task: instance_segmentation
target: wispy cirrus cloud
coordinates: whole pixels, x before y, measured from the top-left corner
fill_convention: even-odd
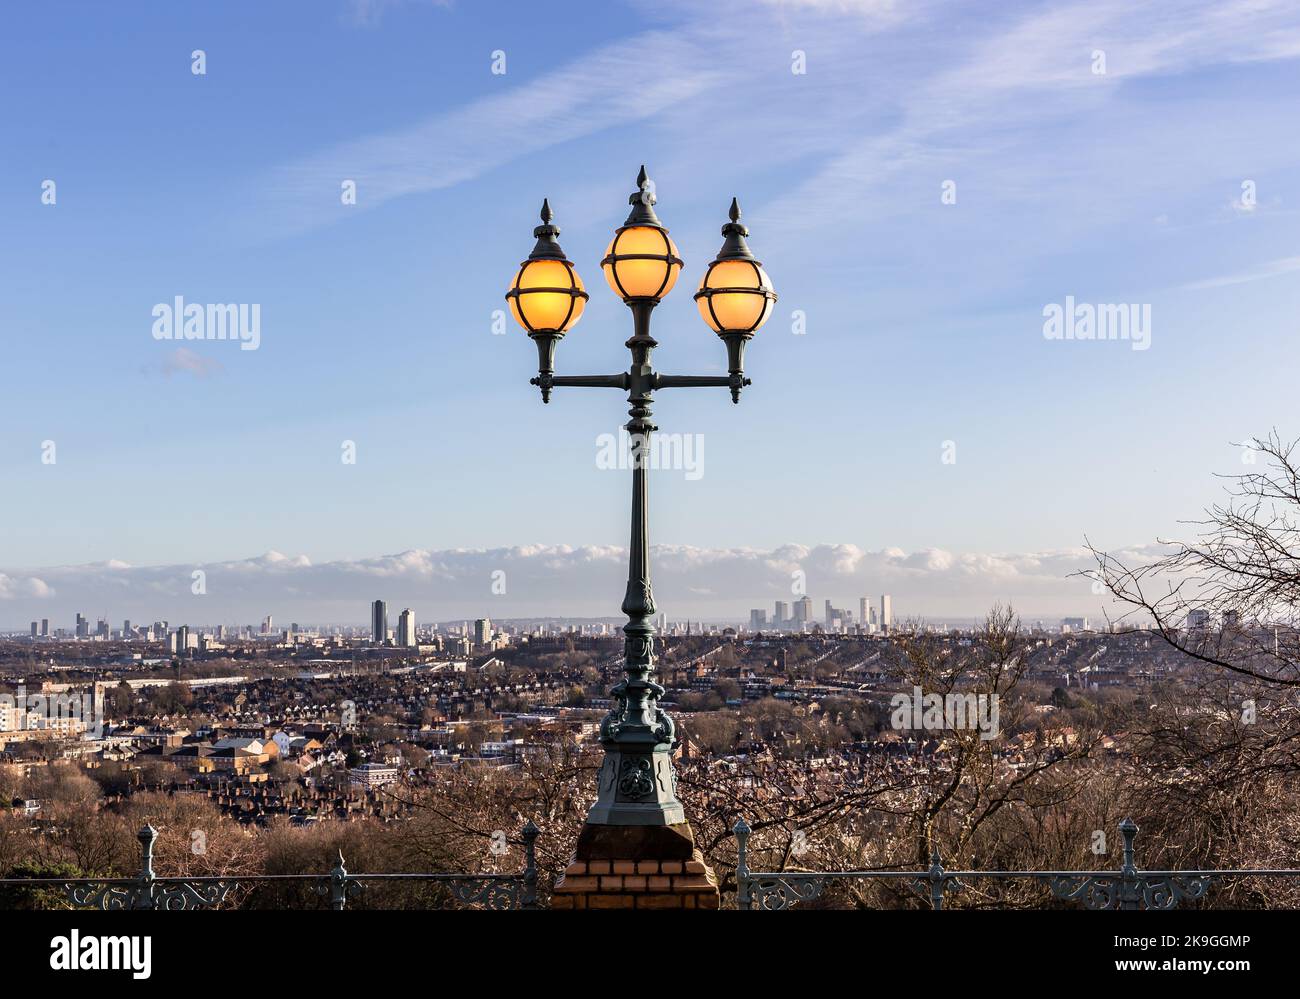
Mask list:
[[[455,187],[498,166],[584,136],[654,119],[673,141],[661,145],[659,164],[672,163],[704,183],[720,171],[730,178],[802,159],[801,178],[764,204],[747,205],[754,217],[787,237],[915,211],[914,201],[898,198],[898,186],[932,174],[935,186],[960,160],[962,185],[1005,203],[1044,195],[1081,171],[1122,176],[1127,198],[1146,199],[1179,179],[1164,171],[1158,152],[1187,121],[1179,119],[1159,128],[1146,115],[1117,116],[1112,126],[1135,144],[1124,156],[1101,159],[1076,141],[1043,140],[1043,131],[1076,125],[1084,139],[1087,118],[1123,102],[1126,83],[1209,67],[1300,57],[1300,21],[1282,0],[1210,4],[1197,0],[1134,4],[1124,0],[1010,7],[977,17],[941,4],[899,4],[883,0],[769,0],[757,8],[723,2],[706,10],[687,4],[668,4],[673,30],[645,32],[577,55],[539,77],[501,79],[502,90],[405,127],[339,144],[275,168],[257,210],[258,223],[288,233],[335,220],[340,180],[356,179],[362,211],[407,195]],[[786,62],[795,48],[808,55],[806,75],[792,75]],[[719,150],[744,148],[743,162],[719,166]],[[1105,73],[1093,73],[1093,51],[1105,52]],[[1086,212],[1068,222],[1093,224],[1103,216]]]
[[[1293,256],[1270,261],[1252,269],[1214,277],[1193,282],[1181,286],[1181,290],[1198,290],[1244,284],[1300,271],[1300,256]]]
[[[874,98],[894,105],[888,123],[847,141],[843,149],[765,210],[779,226],[817,229],[854,219],[883,218],[915,207],[897,198],[889,180],[933,172],[943,163],[960,160],[963,182],[1005,202],[1052,190],[1084,164],[1122,176],[1128,197],[1143,200],[1179,181],[1179,174],[1160,170],[1160,159],[1147,159],[1146,148],[1155,153],[1163,140],[1161,124],[1144,115],[1122,157],[1096,165],[1088,141],[1088,118],[1122,101],[1125,83],[1180,74],[1206,67],[1300,58],[1300,22],[1292,5],[1281,0],[1243,0],[1209,5],[1198,0],[1135,4],[1126,0],[1092,0],[1060,6],[1007,7],[970,31],[939,33],[920,44],[932,53],[933,73],[915,71],[915,50],[907,49],[911,62],[892,65],[888,48],[862,72],[881,84],[871,88]],[[1041,139],[1045,129],[1062,128],[1069,142],[1021,149],[1024,139]],[[954,11],[933,10],[933,18],[957,27]],[[1112,122],[1111,133],[1130,132],[1121,118]],[[1094,52],[1103,54],[1104,72],[1094,72]],[[1015,158],[1015,173],[1008,176],[1007,160]],[[1154,168],[1137,168],[1146,159]]]
[[[289,233],[336,219],[340,185],[345,178],[357,182],[357,207],[370,210],[399,197],[453,187],[503,164],[553,146],[612,127],[636,123],[688,102],[727,81],[730,70],[720,65],[702,37],[680,32],[652,31],[589,52],[542,76],[521,81],[502,93],[481,98],[400,129],[352,140],[277,168],[267,186],[270,197],[257,205],[258,225]]]

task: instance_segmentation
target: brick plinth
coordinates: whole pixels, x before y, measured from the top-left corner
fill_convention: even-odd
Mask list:
[[[557,881],[552,894],[551,907],[557,909],[719,909],[720,896],[716,878],[704,862],[699,850],[694,850],[689,860],[664,860],[574,859]]]

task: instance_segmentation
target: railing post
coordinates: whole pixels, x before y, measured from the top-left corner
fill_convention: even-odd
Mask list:
[[[944,887],[944,869],[942,865],[939,851],[936,844],[932,851],[931,862],[927,875],[930,886],[930,899],[933,910],[941,910],[943,905]]]
[[[340,911],[345,908],[347,889],[347,879],[348,875],[341,849],[338,852],[337,863],[330,873],[330,884],[331,906],[333,910]]]
[[[1118,908],[1124,910],[1136,910],[1141,908],[1140,900],[1139,879],[1134,857],[1134,841],[1139,828],[1129,817],[1120,822],[1119,828],[1123,838],[1123,861]]]
[[[750,888],[749,870],[747,859],[747,844],[751,829],[741,816],[732,828],[737,841],[738,855],[736,875],[737,905],[739,909],[748,910],[752,908],[752,898]]]
[[[538,877],[535,844],[539,834],[539,829],[530,818],[524,826],[522,832],[525,854],[525,867],[523,873],[521,908],[526,909],[538,909],[537,885]]]
[[[153,885],[155,874],[153,867],[153,849],[158,832],[147,822],[136,835],[141,847],[141,866],[139,881],[132,907],[136,909],[154,909]]]

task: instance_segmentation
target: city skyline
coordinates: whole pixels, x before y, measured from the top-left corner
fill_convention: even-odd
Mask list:
[[[395,628],[388,625],[386,601],[376,600],[370,603],[370,621],[362,625],[354,621],[294,621],[279,630],[272,626],[273,614],[263,618],[259,629],[251,622],[230,621],[217,624],[201,620],[179,623],[164,619],[136,623],[124,618],[120,630],[101,616],[91,632],[88,619],[78,611],[71,629],[47,618],[30,621],[28,637],[32,640],[140,641],[165,644],[173,655],[188,648],[206,652],[225,647],[205,645],[204,640],[299,640],[326,637],[362,638],[369,646],[414,649],[422,636],[474,636],[469,649],[487,648],[495,635],[553,634],[570,632],[576,635],[614,637],[622,630],[622,615],[588,617],[557,615],[492,618],[454,618],[417,623],[414,609],[403,608]],[[866,615],[856,619],[851,611],[832,608],[828,599],[825,620],[811,616],[811,598],[804,597],[794,603],[775,601],[776,613],[770,617],[764,609],[750,609],[748,623],[726,619],[673,618],[658,614],[655,625],[659,635],[678,637],[696,634],[775,634],[816,637],[853,636],[883,637],[916,630],[947,631],[980,628],[981,618],[915,618],[900,622],[891,615],[892,595],[882,593]],[[1096,630],[1088,616],[1066,616],[1059,619],[1023,621],[1030,630],[1087,632]],[[1207,612],[1198,611],[1187,617],[1188,628],[1208,628],[1213,619]],[[22,638],[20,631],[0,627],[0,634]],[[1240,617],[1229,614],[1224,620],[1236,623]],[[866,607],[873,598],[861,597],[860,602]]]
[[[386,605],[414,609],[421,620],[548,617],[615,618],[619,610],[609,594],[626,576],[626,550],[615,547],[534,547],[483,551],[410,551],[380,558],[315,564],[308,559],[272,553],[258,558],[205,565],[131,566],[120,563],[1,574],[0,630],[17,631],[42,618],[61,621],[81,612],[92,618],[221,622],[260,621],[269,613],[279,620],[344,623],[357,620],[357,608],[371,604],[375,583],[383,583]],[[996,604],[1011,604],[1025,621],[1087,615],[1101,620],[1108,605],[1085,574],[1096,563],[1084,550],[978,559],[946,552],[866,552],[851,545],[810,547],[793,545],[770,551],[654,546],[654,580],[659,608],[673,620],[746,621],[753,607],[772,609],[777,600],[793,605],[805,591],[814,602],[811,620],[821,620],[824,600],[855,611],[863,594],[891,594],[894,619],[978,620]],[[1159,549],[1153,546],[1125,553],[1137,560],[1151,559]],[[972,576],[985,581],[972,599]],[[202,572],[202,593],[195,593],[195,572]]]

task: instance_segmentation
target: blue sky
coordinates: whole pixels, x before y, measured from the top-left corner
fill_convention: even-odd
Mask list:
[[[426,589],[440,552],[564,554],[547,591],[570,585],[596,550],[625,544],[628,476],[596,467],[596,439],[626,416],[616,393],[561,389],[545,409],[529,384],[536,352],[518,329],[494,337],[491,322],[547,195],[593,300],[558,356],[561,373],[613,372],[626,363],[627,310],[607,291],[597,265],[643,161],[688,266],[655,318],[661,371],[721,373],[726,356],[689,299],[735,194],[781,300],[747,357],[754,384],[736,408],[722,391],[664,391],[655,409],[663,431],[703,435],[705,474],[655,473],[653,539],[714,566],[757,551],[778,569],[737,597],[749,577],[684,573],[669,588],[678,615],[771,604],[789,564],[848,552],[848,574],[809,580],[815,601],[893,588],[900,612],[975,614],[999,597],[1034,613],[1088,612],[1090,595],[1055,572],[1085,537],[1118,548],[1172,535],[1218,493],[1213,473],[1241,470],[1240,440],[1273,428],[1295,437],[1293,351],[1300,300],[1299,14],[1284,3],[1018,3],[1005,5],[853,2],[507,4],[320,0],[310,3],[16,5],[0,43],[5,142],[0,160],[0,326],[5,342],[0,454],[6,509],[0,520],[0,627],[71,609],[148,614],[187,593],[134,568],[274,563],[281,573],[256,592],[212,594],[212,621],[274,603],[307,618],[338,610],[291,568],[334,566],[368,600],[363,562],[392,575],[392,599],[433,602],[424,617],[470,611],[477,598]],[[156,342],[150,309],[179,295],[191,302],[259,303],[262,345]],[[1042,309],[1069,296],[1080,302],[1150,304],[1152,344],[1045,340]],[[435,554],[408,578],[395,555]],[[340,182],[357,180],[357,205],[341,205]],[[574,598],[570,612],[601,612],[599,599]],[[57,204],[41,204],[42,181],[56,181]],[[356,441],[356,465],[340,462],[342,441]],[[192,50],[205,51],[206,75],[191,73]]]

